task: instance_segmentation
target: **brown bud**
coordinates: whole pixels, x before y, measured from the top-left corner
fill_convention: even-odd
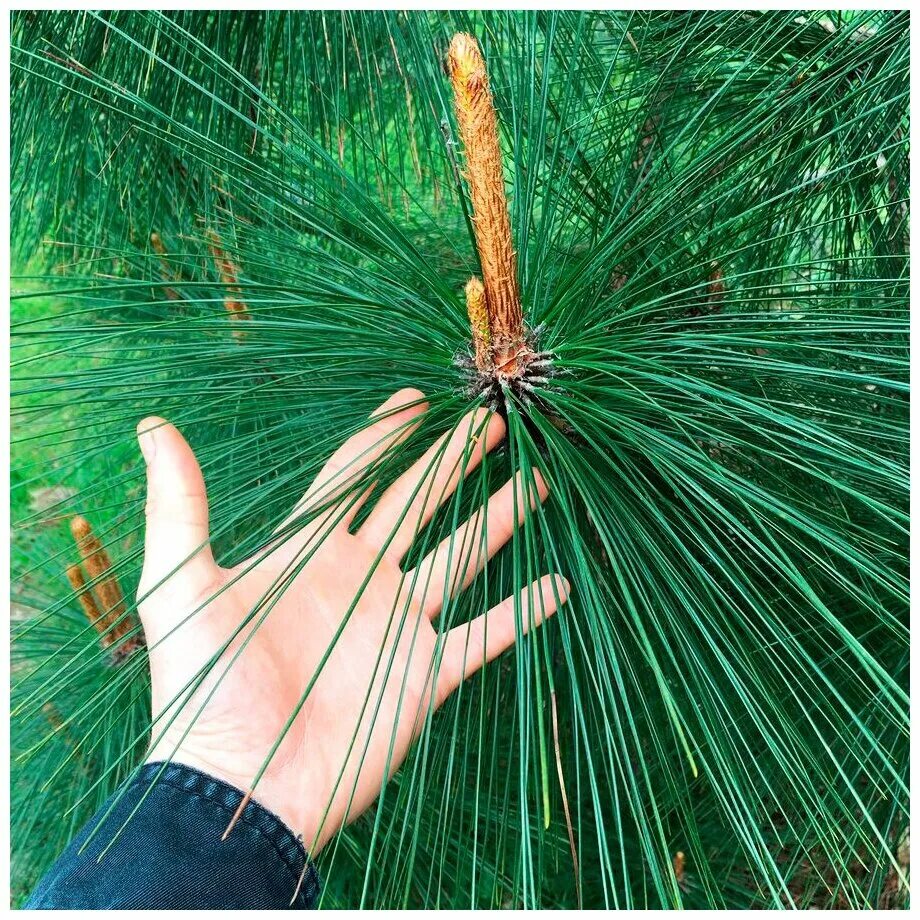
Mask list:
[[[238,286],[238,268],[225,252],[221,238],[215,230],[209,229],[207,233],[209,244],[209,249],[221,283],[227,288],[227,295],[224,300],[225,309],[235,319],[248,319],[249,315],[246,304],[236,296],[240,294],[240,290]],[[241,332],[235,329],[234,335],[241,338]]]
[[[683,851],[677,851],[674,855],[672,864],[674,875],[679,886],[684,883],[686,875],[686,858]]]
[[[709,281],[707,287],[707,295],[708,305],[710,312],[718,312],[724,304],[725,295],[727,290],[724,278],[724,273],[718,262],[713,261],[710,266],[710,270]]]
[[[161,274],[164,280],[177,280],[177,276],[171,269],[166,257],[167,251],[160,234],[154,231],[150,235],[150,244],[155,253],[160,256]],[[179,299],[179,295],[175,289],[171,287],[164,287],[164,293],[169,300],[175,300]]]
[[[90,523],[82,516],[75,516],[70,523],[71,531],[81,555],[86,573],[94,584],[92,589],[96,599],[90,595],[78,565],[69,567],[67,573],[72,586],[79,594],[84,611],[94,624],[100,635],[103,647],[107,649],[120,643],[133,628],[132,620],[125,615],[127,609],[121,587],[113,570],[110,558],[102,544],[93,532]],[[127,645],[135,648],[137,643],[132,640]]]
[[[490,345],[489,317],[486,305],[485,292],[482,282],[474,276],[466,285],[465,290],[467,311],[471,327],[474,347],[474,355],[476,366],[480,371],[488,371],[492,366],[492,361]]]
[[[152,232],[150,235],[150,244],[155,253],[161,256],[166,256],[166,249],[161,237],[157,232]]]
[[[102,615],[96,603],[95,598],[86,586],[83,570],[79,565],[72,565],[67,568],[67,577],[74,591],[89,622],[99,629],[102,623]]]

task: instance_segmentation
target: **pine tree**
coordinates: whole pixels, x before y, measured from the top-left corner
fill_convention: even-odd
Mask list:
[[[474,586],[444,608],[442,629],[462,622],[551,569],[569,577],[574,596],[554,619],[472,680],[436,715],[377,805],[321,854],[325,907],[677,907],[900,906],[906,899],[908,840],[908,13],[775,12],[30,12],[12,16],[12,233],[21,266],[13,304],[13,897],[21,898],[77,828],[142,759],[149,730],[147,659],[134,607],[142,549],[143,479],[133,426],[154,410],[187,432],[208,480],[215,554],[226,562],[262,547],[330,453],[389,393],[412,384],[430,399],[423,427],[377,471],[384,485],[473,405],[485,401],[507,417],[507,445],[481,466],[418,539],[410,562],[455,529],[512,470],[541,469],[553,492]],[[480,205],[485,194],[508,209],[490,237]],[[484,136],[464,105],[493,112],[496,135]]]

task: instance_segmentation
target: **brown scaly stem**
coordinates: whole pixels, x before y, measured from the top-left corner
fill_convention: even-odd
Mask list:
[[[540,330],[530,330],[524,322],[507,199],[505,193],[497,116],[484,60],[476,39],[464,32],[454,35],[447,54],[447,70],[452,84],[458,128],[466,159],[465,177],[469,188],[474,233],[483,279],[474,278],[466,285],[466,301],[472,336],[472,357],[459,356],[456,362],[470,374],[469,393],[481,395],[493,409],[502,410],[509,392],[526,404],[537,398],[536,391],[554,376],[553,353],[536,351],[535,343]]]
[[[114,663],[120,663],[144,643],[139,635],[127,636],[135,630],[133,618],[126,615],[127,609],[121,587],[113,570],[109,555],[85,518],[81,516],[75,516],[70,523],[71,532],[80,552],[85,570],[91,581],[95,582],[91,594],[80,566],[68,566],[67,575],[73,588],[77,593],[84,612],[98,631],[103,648],[110,652]]]
[[[707,300],[710,312],[720,312],[722,308],[727,288],[723,269],[717,261],[713,261],[710,265],[710,269],[709,282],[707,286]]]
[[[508,207],[505,191],[496,113],[484,59],[475,38],[465,33],[458,33],[452,38],[447,57],[447,68],[453,87],[457,120],[466,160],[466,176],[472,204],[475,235],[488,314],[489,344],[495,369],[513,377],[520,369],[521,358],[530,351],[526,338],[518,285],[516,256],[513,245]]]
[[[720,313],[725,305],[727,286],[725,280],[725,274],[719,262],[714,260],[709,265],[709,270],[705,293],[698,304],[686,310],[684,316],[693,318]]]
[[[94,597],[87,587],[83,571],[80,565],[72,565],[67,568],[67,577],[80,603],[87,620],[98,629],[102,619],[102,615]]]
[[[160,258],[161,274],[164,280],[177,280],[175,274],[171,271],[167,257],[167,251],[160,234],[155,231],[151,233],[149,238],[151,247]],[[164,292],[168,300],[175,300],[179,299],[179,295],[175,289],[171,287],[164,287]]]
[[[215,265],[221,284],[225,286],[227,293],[224,300],[224,306],[233,319],[248,319],[249,315],[246,304],[239,299],[240,289],[238,285],[238,268],[225,252],[221,238],[215,230],[209,228],[207,235],[210,253]],[[238,329],[234,331],[234,337],[241,338],[242,332]]]

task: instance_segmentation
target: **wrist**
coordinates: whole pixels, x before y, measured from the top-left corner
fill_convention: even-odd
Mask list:
[[[323,813],[315,814],[303,803],[311,801],[308,789],[303,795],[291,794],[299,785],[286,777],[272,775],[270,770],[263,775],[256,787],[252,789],[253,772],[247,776],[230,768],[205,754],[169,744],[160,743],[148,752],[146,763],[166,762],[190,768],[220,781],[239,790],[244,802],[253,801],[279,818],[302,843],[309,856],[314,859],[333,835],[320,828]]]

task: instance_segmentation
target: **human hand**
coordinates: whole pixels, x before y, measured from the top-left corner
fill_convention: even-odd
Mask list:
[[[517,476],[489,498],[486,514],[478,513],[407,574],[399,564],[419,531],[462,480],[505,435],[503,419],[482,409],[468,415],[386,490],[356,534],[348,532],[363,499],[354,486],[393,445],[407,436],[425,409],[421,392],[409,389],[396,393],[375,412],[372,423],[334,453],[267,550],[231,569],[217,566],[209,546],[208,506],[203,477],[193,452],[176,428],[157,418],[146,418],[137,429],[147,468],[148,495],[144,566],[138,594],[140,616],[149,645],[154,725],[149,761],[172,759],[248,791],[279,736],[284,735],[253,792],[254,798],[282,818],[315,856],[338,830],[373,804],[386,780],[397,770],[427,718],[470,675],[514,644],[517,634],[553,614],[567,596],[568,584],[558,575],[543,577],[521,593],[467,623],[439,634],[432,625],[447,598],[466,587],[548,491],[538,472]]]

